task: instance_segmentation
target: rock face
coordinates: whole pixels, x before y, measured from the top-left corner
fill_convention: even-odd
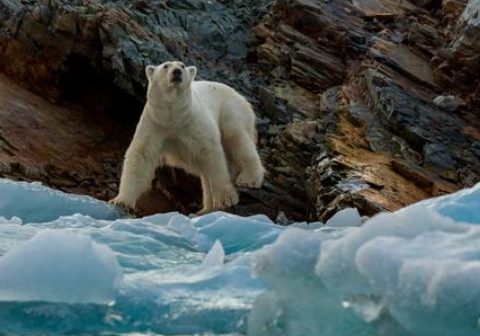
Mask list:
[[[437,66],[436,69],[437,80],[445,86],[450,87],[453,92],[463,94],[469,103],[478,106],[480,102],[480,93],[478,76],[473,75],[479,73],[480,69],[480,60],[479,56],[480,42],[478,38],[480,35],[480,1],[476,0],[471,0],[466,6],[456,23],[452,25],[450,36],[445,47],[439,52],[434,60]]]
[[[471,1],[457,24],[450,13],[463,13],[466,3],[456,2],[457,10],[453,11],[451,2],[425,1],[421,2],[360,0],[315,1],[311,0],[275,1],[269,16],[255,30],[259,46],[259,63],[268,75],[273,91],[280,87],[299,87],[314,96],[304,95],[306,107],[317,103],[318,108],[308,112],[298,127],[310,126],[313,119],[318,124],[320,143],[311,166],[306,169],[316,202],[317,215],[322,219],[327,218],[342,207],[356,205],[364,214],[369,215],[382,210],[394,210],[423,198],[440,195],[478,182],[480,175],[478,144],[479,110],[475,102],[479,80],[477,74],[480,34],[474,18],[480,7],[478,1]],[[433,104],[436,97],[447,94],[459,95],[470,103],[451,110]],[[447,19],[454,21],[450,26]]]
[[[9,178],[43,182],[73,193],[89,194],[101,199],[110,199],[115,193],[117,180],[116,175],[118,163],[128,142],[119,140],[115,134],[131,132],[129,128],[111,118],[99,115],[79,106],[57,106],[20,87],[0,73],[0,176]]]
[[[371,215],[379,211],[396,209],[425,198],[451,192],[480,180],[480,86],[477,74],[480,69],[479,1],[452,0],[436,1],[344,0],[278,0],[274,1],[204,0],[167,1],[0,0],[0,70],[26,88],[42,96],[43,100],[19,89],[0,95],[0,150],[1,174],[18,179],[41,180],[61,189],[107,198],[116,191],[122,154],[129,142],[145,96],[144,66],[174,59],[198,66],[200,78],[225,82],[241,91],[254,104],[259,119],[260,151],[268,170],[267,183],[260,191],[242,190],[240,205],[233,210],[241,214],[264,213],[273,218],[284,212],[290,220],[327,219],[342,207],[357,206],[362,215]],[[178,209],[188,213],[199,205],[199,181],[180,172],[163,169],[158,174],[155,190],[142,202],[145,213]],[[16,107],[5,103],[16,93],[18,102],[40,100],[40,107],[31,103],[22,110],[22,133],[15,132],[13,113]],[[45,134],[35,133],[34,121],[50,126],[52,115],[58,125]],[[46,167],[77,178],[54,179]],[[58,133],[62,141],[46,146]],[[1,85],[13,86],[8,79],[1,77]],[[24,149],[26,143],[35,143],[39,148]],[[114,150],[105,150],[113,142]]]

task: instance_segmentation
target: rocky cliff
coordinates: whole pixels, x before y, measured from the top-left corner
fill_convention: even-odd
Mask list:
[[[242,190],[240,205],[233,210],[241,214],[264,213],[285,223],[289,220],[326,219],[342,207],[355,206],[366,216],[384,210],[395,210],[418,200],[451,192],[480,181],[480,25],[479,0],[334,0],[247,0],[164,0],[158,1],[116,0],[0,0],[0,69],[5,75],[0,77],[0,175],[17,179],[39,180],[61,189],[107,199],[116,193],[123,152],[128,144],[145,99],[144,66],[174,59],[198,66],[200,78],[226,82],[241,91],[253,104],[259,117],[260,151],[268,170],[267,183],[260,191]],[[142,201],[145,213],[178,209],[187,212],[194,210],[199,202],[198,181],[180,172],[165,169],[159,172],[154,191]]]

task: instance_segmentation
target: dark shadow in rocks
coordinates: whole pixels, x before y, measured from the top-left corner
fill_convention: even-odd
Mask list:
[[[77,103],[92,112],[92,116],[102,114],[115,120],[125,125],[133,133],[136,124],[143,108],[143,103],[136,98],[129,95],[115,85],[112,79],[108,77],[105,73],[99,74],[91,65],[90,60],[80,55],[73,54],[69,56],[64,65],[64,70],[60,75],[60,81],[59,86],[62,90],[60,97],[60,103],[71,102]]]

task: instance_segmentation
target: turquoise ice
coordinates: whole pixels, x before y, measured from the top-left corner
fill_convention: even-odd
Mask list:
[[[123,218],[123,214],[109,205],[85,196],[68,195],[37,184],[19,183],[0,179],[0,335],[91,335],[95,334],[176,335],[324,336],[374,335],[417,336],[467,336],[480,334],[480,186],[448,196],[420,203],[392,214],[381,214],[365,222],[351,209],[340,213],[324,227],[299,223],[289,228],[278,226],[262,215],[244,218],[220,212],[193,219],[174,213],[164,214],[138,219]]]
[[[37,184],[19,183],[0,179],[0,334],[17,335],[45,334],[126,333],[136,332],[175,335],[211,334],[215,335],[246,334],[248,313],[254,300],[267,287],[262,280],[252,278],[250,268],[252,252],[274,241],[285,228],[273,224],[267,217],[259,216],[246,219],[224,213],[216,213],[194,220],[176,213],[165,214],[139,219],[122,218],[122,213],[107,204],[88,197],[68,195]]]

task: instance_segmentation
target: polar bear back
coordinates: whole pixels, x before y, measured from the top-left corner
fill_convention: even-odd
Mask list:
[[[245,98],[232,88],[227,85],[221,83],[208,81],[194,81],[191,86],[192,90],[194,108],[195,108],[201,113],[209,113],[219,126],[223,133],[229,133],[240,128],[246,128],[252,139],[256,142],[255,115],[251,105]]]

